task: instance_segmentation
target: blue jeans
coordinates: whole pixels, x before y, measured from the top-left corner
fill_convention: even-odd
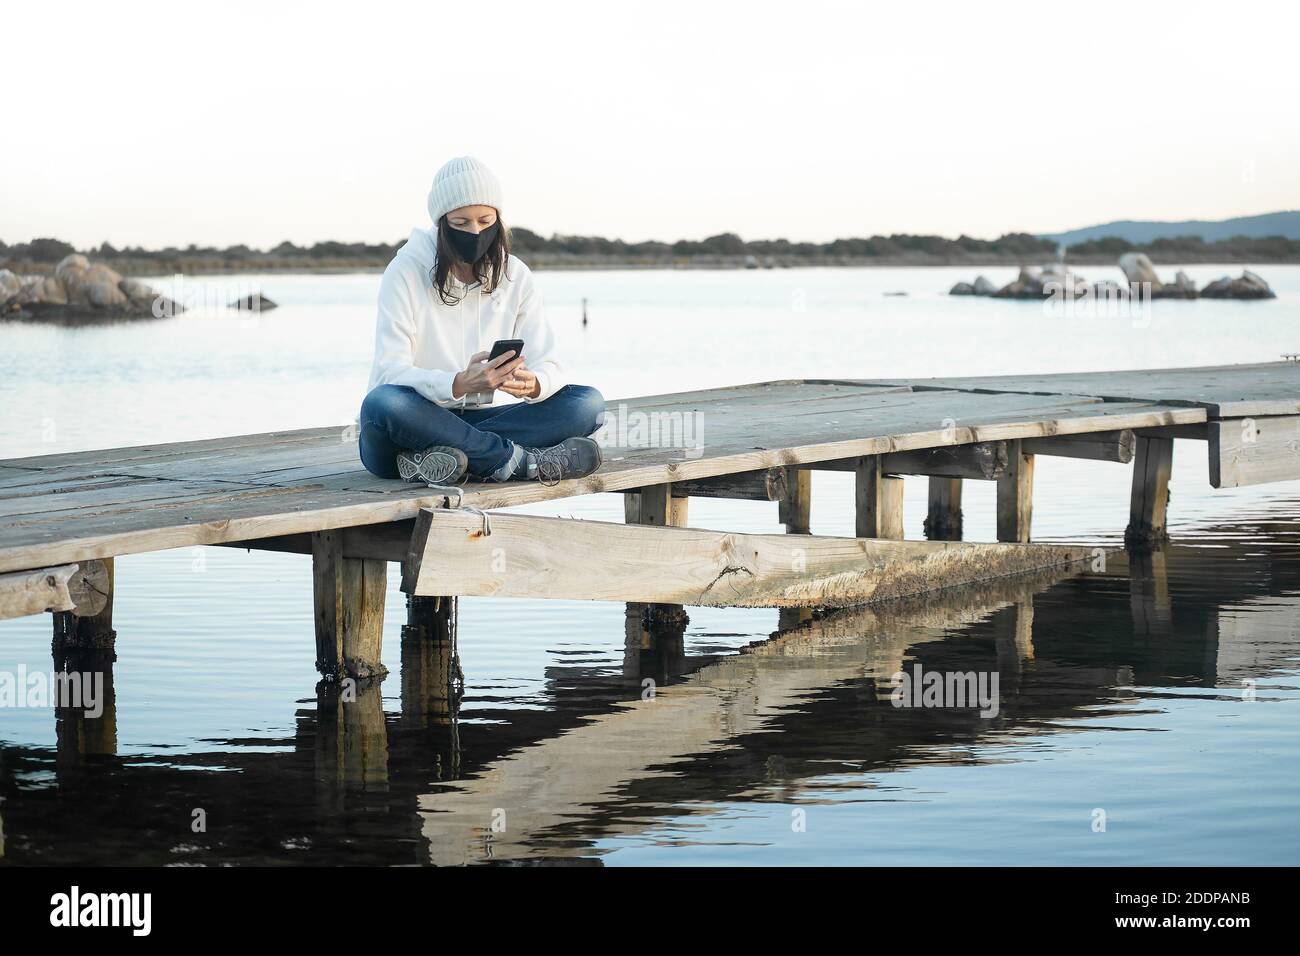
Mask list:
[[[605,400],[599,391],[586,385],[566,385],[542,402],[462,409],[445,408],[424,398],[415,390],[407,386],[379,385],[368,393],[361,406],[359,452],[366,470],[381,478],[399,478],[395,457],[403,450],[420,450],[434,444],[456,447],[467,455],[471,477],[484,478],[501,469],[512,456],[515,443],[529,447],[548,447],[569,438],[589,435],[599,427],[598,417],[605,409]]]

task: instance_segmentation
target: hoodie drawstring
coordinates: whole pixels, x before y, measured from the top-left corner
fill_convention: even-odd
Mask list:
[[[457,309],[462,335],[462,361],[463,367],[468,368],[469,361],[473,353],[467,350],[465,340],[465,324],[463,310],[463,302],[470,288],[467,284],[465,290],[457,302]],[[476,346],[482,342],[481,316],[482,292],[481,287],[476,295]],[[461,408],[465,407],[469,396],[468,392],[461,400]]]

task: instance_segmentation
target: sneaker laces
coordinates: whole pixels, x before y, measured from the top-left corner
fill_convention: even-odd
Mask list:
[[[563,479],[565,470],[570,464],[568,453],[564,447],[557,445],[546,448],[526,448],[526,453],[534,457],[539,481],[544,485],[551,486],[557,484]]]

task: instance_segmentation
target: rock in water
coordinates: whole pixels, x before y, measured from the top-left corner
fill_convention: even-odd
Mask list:
[[[981,275],[975,279],[973,286],[974,295],[989,296],[998,290],[985,276]]]
[[[957,282],[950,290],[949,295],[972,295],[976,293],[972,284],[967,282]]]
[[[8,269],[1,269],[0,274],[0,306],[7,304],[9,300],[16,296],[22,288],[22,279]]]
[[[1245,270],[1240,278],[1235,279],[1225,276],[1208,284],[1200,293],[1200,297],[1207,298],[1242,299],[1247,300],[1276,298],[1275,294],[1264,279],[1251,271]]]
[[[1118,265],[1130,283],[1150,283],[1150,288],[1153,293],[1162,290],[1163,286],[1150,259],[1143,253],[1126,253],[1120,257]]]
[[[52,276],[16,276],[9,271],[0,272],[0,311],[19,319],[34,318],[76,322],[158,317],[177,314],[183,309],[155,293],[151,287],[134,279],[125,279],[113,269],[101,263],[90,263],[84,255],[70,254],[58,263]],[[163,311],[158,311],[159,302],[165,304]]]
[[[278,307],[278,304],[258,292],[230,303],[229,308],[242,311],[250,311],[255,312],[268,311]]]

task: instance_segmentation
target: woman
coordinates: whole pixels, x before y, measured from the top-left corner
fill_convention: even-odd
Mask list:
[[[589,437],[603,421],[604,399],[594,388],[566,383],[555,349],[555,339],[529,268],[510,252],[509,230],[501,221],[501,187],[487,166],[469,156],[451,160],[437,172],[427,201],[433,229],[416,229],[388,266],[381,282],[373,366],[360,417],[360,457],[367,470],[380,477],[433,484],[455,484],[467,476],[484,481],[540,480],[548,484],[592,474],[601,464],[600,446]],[[489,361],[490,346],[501,339],[522,339],[522,355],[510,351]],[[522,401],[492,405],[497,390]]]

